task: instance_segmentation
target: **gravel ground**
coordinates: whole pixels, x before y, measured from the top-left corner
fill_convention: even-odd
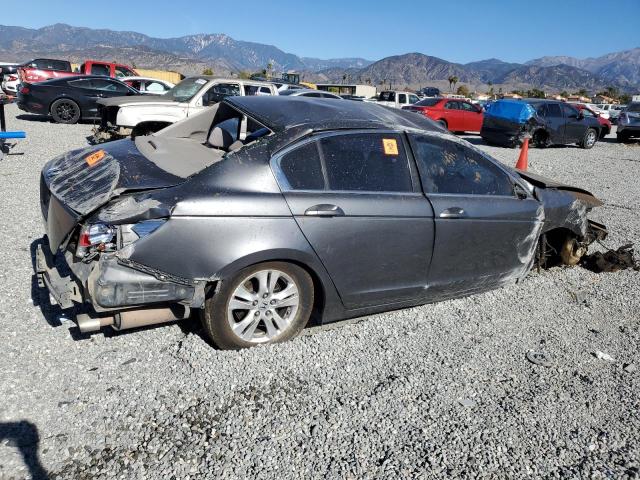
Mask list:
[[[34,241],[42,235],[38,198],[38,174],[45,161],[67,150],[84,145],[91,125],[58,125],[21,116],[14,105],[8,107],[9,127],[26,130],[28,136],[0,166],[0,336],[3,340],[0,365],[0,478],[142,479],[147,478],[491,478],[636,478],[640,477],[640,276],[634,271],[598,275],[580,268],[559,268],[531,274],[523,283],[473,297],[367,317],[326,327],[310,329],[293,342],[238,352],[215,351],[204,339],[197,321],[118,334],[108,331],[90,336],[79,336],[68,312],[60,312],[35,285],[31,263]],[[640,244],[640,145],[618,145],[612,138],[587,151],[572,147],[530,151],[530,170],[587,188],[607,203],[591,216],[610,227],[609,245]],[[514,164],[518,151],[482,146],[478,136],[466,137],[508,164]],[[529,350],[543,351],[551,363],[547,366],[533,364],[524,357]]]

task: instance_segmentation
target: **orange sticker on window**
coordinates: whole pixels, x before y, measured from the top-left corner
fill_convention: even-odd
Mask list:
[[[384,139],[383,137],[383,144],[384,154],[387,155],[391,155],[396,156],[399,154],[397,140],[395,139]]]
[[[88,156],[85,159],[86,162],[90,167],[93,166],[101,160],[103,159],[106,154],[105,150],[100,150]]]

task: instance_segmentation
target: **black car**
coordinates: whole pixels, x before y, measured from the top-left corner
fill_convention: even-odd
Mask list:
[[[578,144],[582,148],[588,149],[592,148],[601,136],[603,127],[594,116],[588,117],[573,106],[564,102],[535,99],[522,100],[532,106],[536,113],[525,125],[510,121],[505,121],[499,118],[485,114],[480,134],[484,141],[489,144],[513,147],[521,143],[524,133],[531,135],[532,143],[538,147],[546,147],[552,145]]]
[[[38,277],[64,309],[80,302],[96,310],[76,317],[81,331],[93,331],[107,325],[122,329],[187,318],[192,310],[199,310],[206,331],[220,348],[239,348],[291,339],[313,318],[322,323],[482,292],[523,279],[535,262],[576,264],[591,242],[606,235],[604,227],[587,220],[587,211],[601,203],[587,191],[510,169],[422,116],[369,103],[298,97],[233,97],[154,134],[73,151],[52,160],[42,170],[40,203],[48,237],[37,250]]]
[[[132,95],[141,95],[141,93],[116,79],[99,76],[71,76],[32,84],[23,83],[18,91],[17,102],[19,108],[24,111],[35,114],[50,115],[56,123],[74,124],[80,120],[95,119],[99,118],[96,101],[100,99],[114,97]]]
[[[621,112],[618,118],[617,129],[617,140],[620,142],[626,142],[633,137],[640,137],[640,102],[632,102]]]

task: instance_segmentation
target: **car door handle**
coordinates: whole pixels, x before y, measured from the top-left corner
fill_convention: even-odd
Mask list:
[[[462,218],[466,216],[465,212],[462,208],[458,207],[451,207],[441,212],[439,215],[440,218]]]
[[[345,216],[344,211],[339,207],[335,205],[329,204],[319,204],[313,206],[306,209],[304,214],[307,216],[331,217],[340,216]]]

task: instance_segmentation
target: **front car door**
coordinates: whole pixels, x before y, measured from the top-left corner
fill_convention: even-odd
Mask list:
[[[479,132],[482,126],[483,118],[482,110],[479,108],[468,102],[460,102],[459,104],[463,112],[464,124],[461,130],[466,131]]]
[[[587,128],[586,122],[583,115],[582,117],[577,108],[566,104],[561,105],[565,121],[565,134],[564,143],[576,143],[582,140]]]
[[[242,95],[241,91],[241,87],[239,83],[231,82],[226,82],[224,83],[215,83],[210,86],[203,92],[199,92],[192,105],[189,106],[189,115],[193,115],[193,114],[203,110],[207,107],[217,104],[225,98],[229,96],[238,96]]]
[[[517,279],[529,270],[543,220],[543,210],[539,202],[522,190],[517,197],[514,181],[504,170],[481,152],[454,139],[449,140],[426,134],[409,134],[410,140],[422,182],[422,186],[433,207],[436,233],[433,255],[428,282],[430,299],[436,300],[484,291]]]
[[[544,103],[537,107],[538,115],[545,119],[544,121],[550,142],[556,144],[560,144],[564,143],[565,133],[565,120],[559,103]]]
[[[272,166],[281,188],[298,225],[330,275],[347,309],[355,309],[424,299],[434,237],[433,213],[430,204],[419,190],[415,168],[408,160],[403,134],[394,132],[374,133],[358,132],[323,134],[304,141],[288,149],[273,159]]]

